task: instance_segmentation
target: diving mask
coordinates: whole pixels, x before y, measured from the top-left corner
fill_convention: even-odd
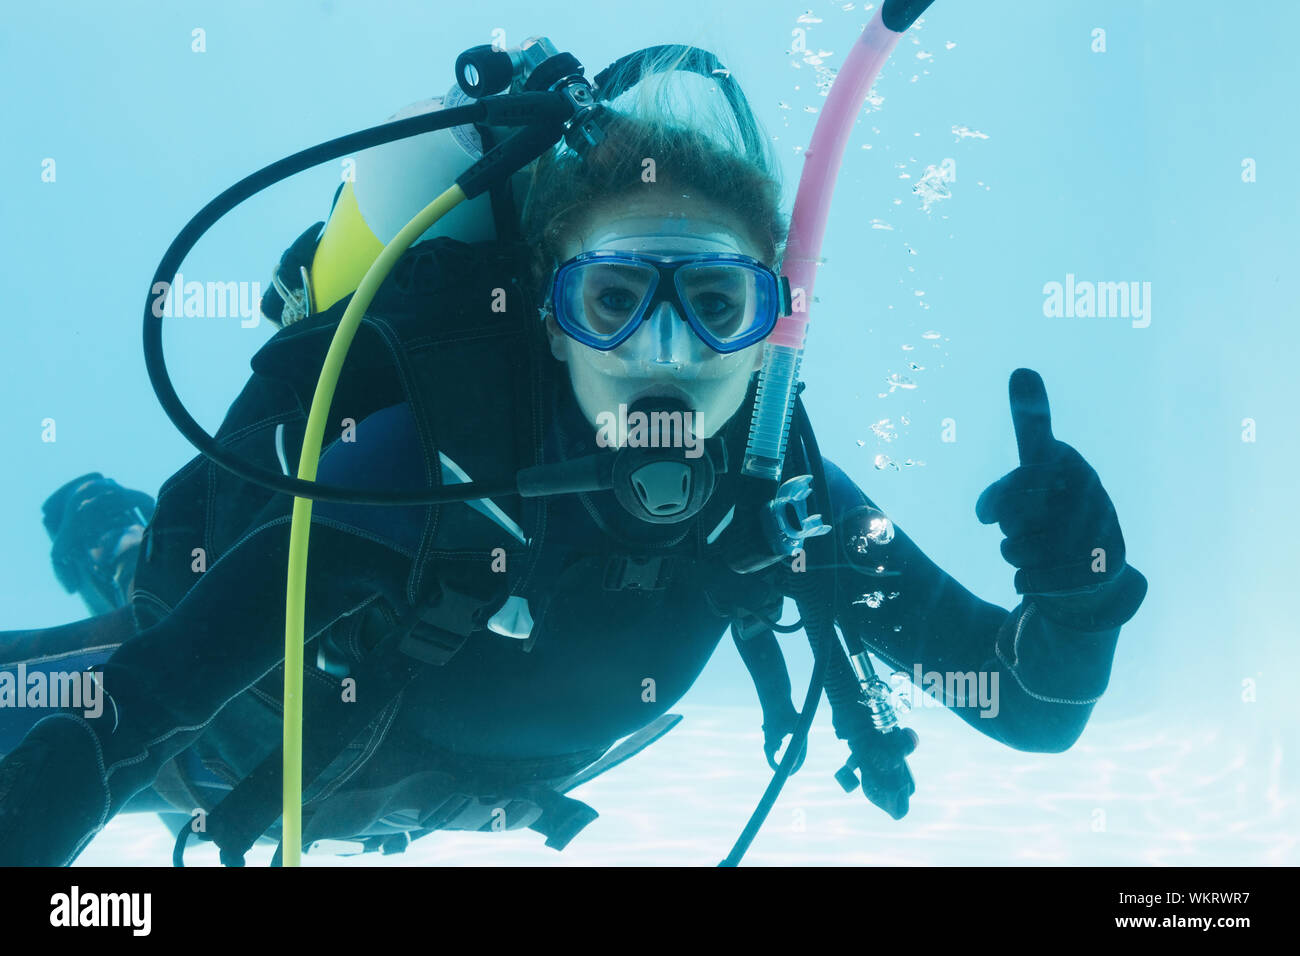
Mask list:
[[[580,253],[557,268],[553,281],[552,302],[557,323],[570,337],[595,350],[610,351],[625,343],[647,319],[670,323],[674,317],[685,321],[703,343],[718,354],[736,353],[769,335],[780,316],[790,313],[788,285],[756,259],[733,252],[710,252],[669,255],[604,249]],[[660,306],[672,306],[676,316],[667,315]]]

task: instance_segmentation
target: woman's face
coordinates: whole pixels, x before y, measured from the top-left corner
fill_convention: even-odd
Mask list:
[[[668,398],[683,403],[694,415],[696,437],[710,438],[737,412],[746,397],[751,377],[762,362],[762,342],[730,354],[719,354],[701,340],[671,304],[663,301],[627,340],[611,351],[600,351],[576,341],[563,332],[552,317],[546,322],[553,355],[568,366],[571,384],[584,415],[595,426],[601,413],[619,414],[619,407],[646,398]],[[683,196],[672,185],[660,182],[654,198],[636,198],[598,208],[566,238],[559,251],[563,262],[583,252],[602,250],[670,255],[716,252],[738,253],[758,260],[762,254],[739,217],[717,204]]]

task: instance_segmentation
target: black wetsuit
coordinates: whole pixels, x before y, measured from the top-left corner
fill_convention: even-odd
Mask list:
[[[307,833],[314,838],[390,833],[427,826],[446,793],[474,779],[501,791],[512,779],[557,778],[584,766],[615,741],[661,715],[689,690],[740,607],[776,613],[792,572],[784,566],[742,577],[712,566],[708,534],[727,518],[726,484],[702,514],[681,526],[645,526],[623,516],[609,493],[552,498],[542,539],[531,543],[538,560],[504,572],[515,594],[527,600],[536,624],[526,642],[479,626],[450,660],[409,686],[307,792]],[[72,792],[105,767],[108,803],[52,837],[48,854],[20,850],[18,862],[65,863],[106,820],[155,784],[175,803],[209,806],[278,745],[289,503],[278,496],[175,606],[163,612],[156,595],[138,595],[136,611],[143,629],[120,646],[103,668],[115,729],[64,715],[66,747],[82,752]],[[952,708],[975,728],[1019,750],[1059,751],[1073,744],[1105,686],[1119,629],[1097,607],[1067,620],[1054,603],[1027,600],[1010,612],[978,599],[932,563],[900,529],[879,553],[889,578],[868,577],[845,561],[838,570],[838,624],[898,670],[998,674],[1001,691],[996,716],[983,716],[975,701]],[[405,609],[407,580],[424,510],[316,503],[311,539],[306,632],[310,637],[307,680],[328,683],[362,659]],[[321,462],[322,482],[408,486],[418,478],[409,449],[417,443],[405,405],[385,409],[359,424],[357,442],[334,442]],[[571,397],[553,418],[548,458],[594,451]],[[838,468],[827,465],[837,521],[870,502]],[[614,570],[633,553],[664,555],[664,561],[641,587],[620,587]],[[427,772],[454,768],[455,783]],[[310,665],[327,662],[335,677]],[[38,830],[50,817],[24,822]]]

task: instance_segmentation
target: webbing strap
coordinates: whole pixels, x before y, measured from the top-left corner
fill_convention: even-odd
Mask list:
[[[355,701],[343,702],[339,687],[316,682],[304,685],[304,711],[311,716],[306,725],[310,730],[303,742],[303,784],[308,787],[367,726],[418,676],[430,665],[398,650],[399,644],[410,639],[419,615],[412,610],[405,625],[392,632],[349,676],[367,691]],[[243,866],[245,853],[279,818],[282,808],[283,760],[282,747],[277,747],[206,816],[206,836],[218,845],[224,866]],[[173,857],[173,864],[183,866],[183,850],[192,828],[188,826],[181,830]]]

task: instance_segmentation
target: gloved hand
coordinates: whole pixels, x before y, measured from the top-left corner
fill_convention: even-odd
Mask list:
[[[103,759],[97,738],[83,721],[58,714],[36,724],[17,748],[0,761],[0,866],[60,866],[69,864],[108,817],[109,793],[102,773]]]
[[[784,752],[779,760],[777,756],[786,737],[793,733],[798,719],[798,712],[790,705],[787,713],[781,715],[770,722],[765,720],[762,726],[764,737],[764,753],[770,768],[775,772],[784,758]],[[790,773],[795,773],[803,766],[807,753],[807,738],[803,737],[799,751],[794,758]],[[788,697],[785,702],[789,704]]]
[[[852,756],[835,776],[847,793],[855,789],[860,784],[868,799],[896,820],[902,819],[909,810],[910,796],[915,793],[916,787],[905,758],[915,750],[918,742],[918,735],[911,729],[898,728],[885,734],[871,729],[848,741]],[[860,782],[855,774],[855,769],[860,775]]]
[[[97,472],[84,475],[65,484],[48,498],[43,506],[43,522],[53,542],[51,557],[56,576],[67,591],[81,595],[93,615],[103,614],[125,605],[135,565],[135,555],[145,528],[155,509],[155,501],[146,493],[126,489]]]
[[[1110,588],[1125,572],[1125,547],[1115,510],[1094,469],[1070,446],[1053,437],[1045,386],[1037,372],[1021,368],[1012,373],[1009,385],[1011,411],[1021,465],[986,489],[976,503],[976,516],[984,524],[998,523],[1006,538],[1000,548],[1005,559],[1017,569],[1014,584],[1017,593],[1045,597],[1049,606],[1054,597],[1081,607],[1110,601],[1116,590],[1130,591],[1128,578],[1123,588]]]

